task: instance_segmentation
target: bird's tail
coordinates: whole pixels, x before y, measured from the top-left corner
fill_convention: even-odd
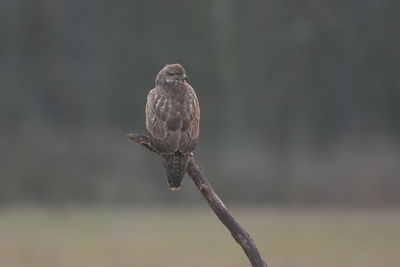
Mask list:
[[[178,190],[180,187],[182,183],[183,178],[186,171],[187,163],[188,163],[189,155],[185,155],[179,152],[175,152],[174,154],[163,154],[162,157],[164,167],[167,173],[167,180],[171,190]]]

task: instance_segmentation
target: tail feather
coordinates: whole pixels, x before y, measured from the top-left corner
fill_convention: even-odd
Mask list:
[[[167,180],[171,190],[175,190],[179,189],[182,183],[183,178],[186,171],[187,163],[188,163],[189,155],[185,155],[179,152],[175,152],[174,154],[166,154],[162,155],[163,163],[165,169],[167,173]]]

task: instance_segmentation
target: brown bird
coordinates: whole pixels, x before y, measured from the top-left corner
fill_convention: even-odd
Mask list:
[[[199,128],[200,112],[198,99],[193,88],[189,85],[185,69],[179,64],[172,64],[164,66],[158,74],[155,81],[155,87],[149,93],[147,97],[146,114],[146,125],[152,139],[151,143],[153,147],[160,152],[167,175],[167,180],[169,185],[172,190],[176,190],[180,188],[186,169],[189,158],[196,147],[199,137]]]

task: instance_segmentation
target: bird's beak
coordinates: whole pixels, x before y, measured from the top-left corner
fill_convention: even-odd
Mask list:
[[[186,74],[181,74],[183,75],[179,75],[176,77],[182,80],[184,80],[188,82],[188,78]]]

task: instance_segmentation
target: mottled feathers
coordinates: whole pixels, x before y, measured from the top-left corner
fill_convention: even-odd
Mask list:
[[[199,130],[200,110],[198,100],[194,90],[187,81],[186,72],[182,66],[178,64],[171,64],[164,67],[157,76],[155,88],[150,91],[147,97],[146,114],[146,126],[152,138],[152,146],[162,154],[164,166],[167,172],[168,181],[172,189],[176,189],[180,187],[186,168],[187,162],[191,153],[195,150],[199,136]]]

